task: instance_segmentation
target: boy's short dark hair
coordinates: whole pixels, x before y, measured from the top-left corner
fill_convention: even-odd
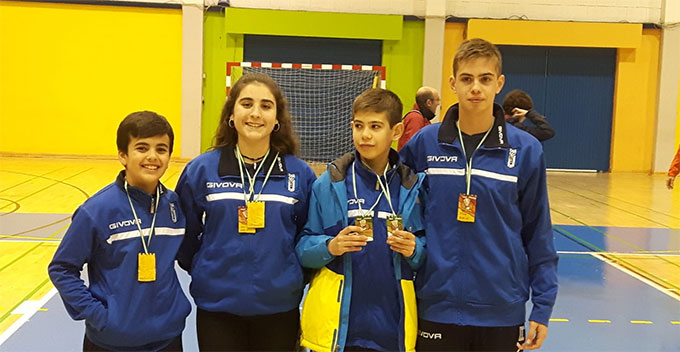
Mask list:
[[[533,109],[533,101],[531,97],[526,92],[516,89],[509,92],[504,98],[502,106],[505,113],[510,114],[514,108],[518,108],[526,110],[530,110]]]
[[[402,118],[403,105],[399,97],[390,90],[378,88],[371,88],[360,94],[354,101],[352,107],[353,116],[360,112],[369,111],[377,113],[381,113],[386,112],[390,128],[401,122]]]
[[[127,153],[131,138],[146,138],[156,136],[168,135],[169,139],[169,153],[171,154],[173,150],[174,138],[174,134],[171,126],[165,117],[154,112],[150,111],[138,111],[127,115],[119,125],[117,132],[117,147],[119,152]]]
[[[497,74],[500,75],[502,71],[502,60],[501,53],[495,45],[483,39],[477,38],[472,38],[461,43],[455,54],[453,62],[453,75],[455,76],[461,63],[468,60],[479,58],[492,58],[496,59]]]

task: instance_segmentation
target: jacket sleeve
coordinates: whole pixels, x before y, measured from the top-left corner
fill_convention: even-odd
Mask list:
[[[416,133],[425,126],[424,118],[419,113],[415,112],[411,112],[405,116],[403,121],[404,125],[404,131],[401,137],[398,142],[398,149],[401,150],[407,143],[412,137]]]
[[[201,245],[200,236],[203,232],[203,215],[205,210],[200,200],[196,198],[197,196],[194,189],[192,188],[195,180],[191,180],[191,165],[187,165],[179,178],[175,192],[178,194],[182,210],[186,217],[186,227],[184,239],[177,254],[177,259],[180,266],[189,273],[190,271],[194,255],[197,253]]]
[[[676,177],[680,172],[680,146],[679,146],[674,158],[669,169],[668,174],[669,177]]]
[[[423,231],[418,231],[414,234],[416,237],[416,246],[413,254],[411,257],[405,258],[406,261],[413,270],[418,270],[424,261],[426,254],[426,238]]]
[[[95,223],[90,215],[81,207],[73,215],[72,222],[48,267],[48,273],[52,282],[59,292],[68,313],[74,320],[85,320],[96,329],[101,330],[105,328],[107,321],[107,309],[101,301],[94,297],[89,289],[81,278],[81,272],[85,263],[91,262],[95,246],[96,230]]]
[[[327,242],[334,236],[326,235],[323,226],[323,214],[322,203],[324,200],[319,198],[320,189],[323,185],[324,181],[329,181],[329,177],[328,173],[324,173],[321,177],[314,182],[309,202],[308,214],[306,223],[302,233],[302,236],[296,246],[296,253],[303,267],[317,269],[322,267],[336,258],[328,250]]]
[[[547,190],[545,164],[542,149],[537,143],[527,151],[529,160],[522,166],[527,173],[524,177],[520,186],[519,205],[522,216],[522,238],[529,264],[529,277],[533,307],[529,320],[547,325],[555,302],[558,289],[557,276],[557,269],[558,257],[555,249]]]
[[[422,186],[425,176],[423,172],[418,174],[419,179],[417,183],[414,187],[417,187],[418,196],[409,216],[409,226],[415,226],[414,228],[409,230],[413,232],[416,237],[416,246],[413,254],[411,257],[405,258],[406,261],[413,270],[417,270],[421,266],[425,259],[426,255],[426,238],[424,228],[424,210],[425,206],[424,202],[426,198],[424,189]]]
[[[300,193],[301,197],[295,205],[295,220],[297,225],[296,240],[297,242],[301,236],[309,214],[308,210],[313,184],[316,179],[316,176],[312,168],[307,165],[303,162],[305,164],[305,168],[300,172],[301,176],[300,185],[301,189]]]
[[[531,134],[535,137],[540,141],[545,141],[555,136],[555,132],[544,116],[540,114],[536,111],[532,109],[526,114],[526,118],[535,126],[533,127],[529,127],[523,126],[522,130],[523,129]]]
[[[423,159],[424,149],[419,146],[419,140],[423,133],[418,133],[411,138],[411,139],[399,152],[400,157],[403,163],[413,170],[415,172],[422,172],[425,168]]]

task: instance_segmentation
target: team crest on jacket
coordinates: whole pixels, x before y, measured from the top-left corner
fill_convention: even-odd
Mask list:
[[[175,223],[177,222],[177,217],[176,210],[174,202],[170,202],[170,213],[172,222]]]
[[[517,149],[511,148],[510,148],[508,153],[507,166],[509,168],[514,168],[516,159]]]
[[[295,182],[296,178],[295,174],[291,173],[289,173],[288,176],[288,191],[290,192],[294,192],[295,190]]]

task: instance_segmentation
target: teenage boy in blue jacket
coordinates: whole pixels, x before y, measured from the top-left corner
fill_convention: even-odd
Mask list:
[[[85,320],[86,329],[82,351],[182,351],[181,335],[191,307],[179,284],[174,265],[176,255],[183,239],[185,222],[176,194],[158,181],[167,169],[174,141],[172,128],[164,117],[149,111],[131,113],[120,124],[117,133],[117,143],[120,161],[125,168],[113,182],[95,194],[76,210],[69,228],[48,267],[49,276],[60,294],[69,315],[76,320]],[[89,288],[80,278],[84,263],[88,264]]]
[[[419,271],[416,283],[419,315],[419,333],[417,349],[421,351],[512,351],[539,348],[547,335],[548,323],[557,294],[557,255],[554,247],[542,147],[536,139],[505,122],[503,109],[494,103],[494,97],[502,89],[505,79],[501,72],[501,54],[494,45],[482,39],[470,39],[462,43],[456,52],[450,86],[460,100],[447,111],[443,123],[425,127],[400,151],[404,162],[418,172],[427,173],[425,190],[429,194],[425,212],[425,225],[427,237],[427,261]],[[525,304],[530,297],[533,304],[529,318],[529,329],[524,342]]]
[[[398,153],[391,149],[391,144],[399,139],[404,128],[401,122],[402,103],[394,93],[383,89],[370,89],[358,96],[353,103],[352,133],[356,150],[335,160],[313,185],[307,224],[296,250],[304,267],[319,269],[313,278],[303,306],[301,345],[316,351],[368,350],[389,351],[414,351],[417,329],[417,322],[413,281],[414,273],[424,258],[424,242],[419,191],[424,175],[414,173],[400,162]]]

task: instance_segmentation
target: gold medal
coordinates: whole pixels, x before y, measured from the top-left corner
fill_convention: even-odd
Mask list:
[[[265,203],[261,201],[247,201],[247,226],[254,229],[259,228],[265,228]]]
[[[256,231],[256,229],[248,227],[248,208],[245,206],[239,206],[238,209],[238,229],[239,233],[249,234],[257,232]]]
[[[264,155],[262,163],[255,169],[255,173],[251,176],[248,170],[244,165],[243,157],[237,144],[235,152],[239,162],[239,167],[241,179],[244,189],[244,198],[246,205],[238,208],[239,222],[239,233],[255,233],[257,228],[265,228],[265,202],[257,200],[264,189],[266,184],[275,165],[275,160],[279,160],[280,165],[279,153],[278,152],[272,161],[262,183],[259,194],[255,196],[253,201],[250,200],[255,193],[254,188],[257,175],[267,159],[269,151]],[[246,192],[244,174],[247,175],[249,183],[248,192]]]
[[[394,235],[392,233],[398,230],[403,230],[403,228],[402,217],[398,215],[387,216],[387,230],[388,236]]]
[[[368,216],[359,216],[355,218],[355,225],[361,227],[361,232],[358,234],[368,237],[368,241],[373,241],[373,230],[372,217]]]
[[[147,253],[149,254],[142,253],[138,253],[138,281],[143,282],[151,282],[156,280],[156,266],[155,253]]]
[[[460,193],[458,203],[458,210],[457,217],[458,221],[471,223],[475,222],[476,205],[477,195]]]
[[[142,242],[142,246],[145,253],[138,253],[138,282],[151,282],[156,280],[156,264],[155,253],[149,253],[148,249],[150,245],[151,239],[154,233],[157,212],[160,199],[160,186],[156,186],[156,193],[155,206],[152,205],[151,212],[153,216],[150,227],[148,231],[148,241],[145,241],[144,234],[140,225],[141,221],[138,217],[129,194],[127,181],[126,179],[124,186],[128,201],[138,229],[140,238]]]

